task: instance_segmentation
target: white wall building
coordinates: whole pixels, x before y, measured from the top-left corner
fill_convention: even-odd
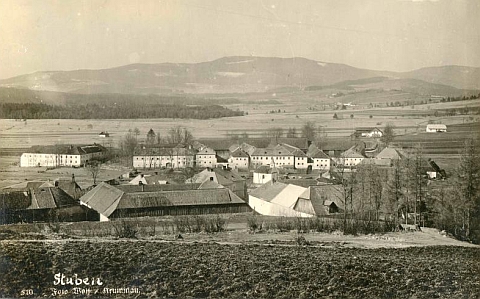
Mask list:
[[[447,126],[443,124],[428,124],[426,127],[426,132],[434,133],[439,132],[447,132]]]
[[[187,148],[181,147],[175,147],[171,148],[143,148],[136,151],[133,157],[133,168],[145,169],[168,168],[176,169],[189,167],[193,167],[195,164],[195,154],[193,150]]]
[[[97,144],[91,145],[80,145],[82,146],[74,145],[38,146],[31,147],[30,151],[22,154],[20,160],[20,167],[56,167],[60,166],[79,167],[84,165],[93,159],[99,159],[103,158],[106,152],[105,148]]]
[[[199,167],[216,167],[217,162],[216,153],[214,149],[204,146],[198,150],[198,152],[195,156],[196,162],[196,166]]]

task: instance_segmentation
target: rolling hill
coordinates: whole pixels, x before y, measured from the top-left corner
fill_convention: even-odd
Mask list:
[[[132,94],[168,94],[191,93],[235,93],[262,92],[274,90],[291,89],[302,90],[310,86],[331,86],[336,84],[351,85],[355,83],[362,85],[370,85],[374,88],[385,89],[406,88],[414,91],[419,88],[423,94],[431,90],[443,90],[443,94],[461,94],[463,89],[480,89],[480,68],[449,66],[419,69],[411,72],[401,73],[361,69],[342,64],[321,62],[302,58],[283,58],[237,56],[223,58],[208,62],[187,64],[162,63],[158,64],[133,64],[114,68],[97,70],[53,71],[44,71],[0,80],[0,87],[11,87],[83,94],[113,93]],[[341,82],[365,80],[346,84]]]

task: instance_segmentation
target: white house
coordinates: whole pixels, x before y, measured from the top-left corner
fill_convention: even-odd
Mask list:
[[[309,164],[312,165],[312,169],[321,170],[329,170],[330,168],[330,157],[327,155],[321,150],[319,148],[312,144],[309,148],[307,154],[307,156],[313,161]]]
[[[163,168],[176,168],[176,169],[189,167],[193,167],[195,163],[195,152],[188,148],[178,146],[173,148],[159,147],[144,147],[135,151],[133,158],[133,167],[136,168],[148,169]]]
[[[80,167],[95,159],[103,159],[107,150],[102,146],[97,144],[91,145],[66,145],[44,146],[34,146],[27,152],[22,154],[20,160],[20,167],[54,167],[61,166]]]
[[[427,124],[426,128],[426,132],[447,132],[447,126],[443,124]]]
[[[278,180],[278,175],[279,171],[276,167],[264,166],[260,166],[254,171],[253,176],[253,184],[260,184],[262,185],[266,183],[274,180]]]
[[[258,167],[264,165],[268,166],[283,167],[291,167],[299,169],[304,169],[308,168],[308,159],[304,152],[298,148],[287,144],[278,144],[272,147],[262,148],[258,148],[252,153],[251,158],[251,162],[253,167]]]
[[[204,146],[202,146],[202,147],[198,149],[198,151],[195,156],[196,164],[196,166],[201,167],[216,167],[217,162],[216,153],[212,148]]]
[[[276,182],[268,182],[249,193],[249,201],[248,203],[253,210],[262,215],[274,216],[297,217],[312,217],[316,214],[314,208],[310,200],[310,188],[306,188],[295,185]]]
[[[383,131],[375,127],[376,128],[357,128],[354,133],[355,138],[356,137],[375,138],[379,138],[383,136]]]
[[[232,152],[228,160],[229,166],[234,169],[248,169],[250,159],[248,154],[238,147],[237,149]]]
[[[355,166],[362,162],[362,161],[365,157],[356,151],[355,152],[354,147],[352,147],[340,155],[340,157],[335,159],[337,164],[346,167],[350,167]]]

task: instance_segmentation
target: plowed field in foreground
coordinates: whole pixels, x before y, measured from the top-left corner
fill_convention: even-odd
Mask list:
[[[40,242],[2,241],[0,247],[0,297],[20,297],[22,290],[32,289],[35,297],[52,295],[51,287],[70,292],[63,297],[82,297],[86,295],[74,295],[72,286],[54,286],[54,274],[59,272],[69,276],[76,274],[80,277],[100,277],[103,283],[102,287],[88,287],[93,291],[98,289],[99,293],[91,296],[98,297],[104,287],[111,288],[137,287],[141,294],[101,295],[110,298],[160,297],[266,298],[470,298],[480,298],[480,249],[442,246],[389,249],[326,248],[307,246],[245,245],[221,245],[214,243],[199,243],[195,244],[117,241],[103,242],[78,241]]]

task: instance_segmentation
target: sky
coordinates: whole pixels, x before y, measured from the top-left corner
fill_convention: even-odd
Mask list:
[[[324,62],[344,63],[356,67],[378,70],[407,71],[424,67],[448,65],[480,66],[480,1],[474,0],[227,0],[0,0],[0,79],[40,71],[110,68],[133,63],[191,63],[209,61],[226,56],[253,56],[302,57]]]

